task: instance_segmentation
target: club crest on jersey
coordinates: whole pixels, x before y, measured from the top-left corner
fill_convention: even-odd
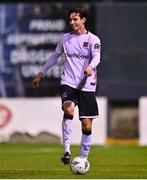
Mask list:
[[[84,48],[88,47],[88,42],[83,42],[83,46]]]
[[[98,44],[94,44],[94,49],[96,49],[100,50],[101,45],[97,43]]]

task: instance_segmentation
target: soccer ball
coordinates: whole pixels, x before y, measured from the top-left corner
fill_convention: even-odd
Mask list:
[[[80,157],[77,157],[73,158],[73,159],[70,164],[71,171],[75,174],[86,174],[89,170],[90,169],[90,165],[89,161],[85,158]]]

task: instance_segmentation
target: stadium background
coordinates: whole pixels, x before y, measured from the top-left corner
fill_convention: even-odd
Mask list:
[[[97,97],[106,97],[108,101],[107,131],[108,138],[107,143],[124,143],[128,142],[137,144],[139,136],[139,99],[143,96],[147,96],[147,72],[146,74],[147,64],[146,58],[147,50],[147,38],[146,34],[147,30],[146,20],[147,16],[147,3],[140,1],[136,2],[122,1],[86,1],[81,3],[77,1],[73,3],[66,1],[43,2],[39,3],[36,1],[22,3],[18,1],[10,2],[5,3],[1,1],[0,6],[0,102],[2,107],[2,100],[6,98],[11,99],[23,98],[24,99],[37,98],[59,97],[59,86],[60,74],[62,70],[62,61],[64,61],[64,57],[61,57],[57,65],[55,65],[43,80],[39,89],[32,88],[31,83],[34,76],[39,70],[40,67],[44,62],[46,56],[53,51],[61,35],[68,30],[68,22],[66,14],[69,8],[79,3],[86,7],[89,15],[89,19],[87,25],[88,29],[99,36],[102,42],[101,63],[98,68],[98,77],[99,81],[96,93]],[[0,132],[6,127],[1,125]],[[3,121],[1,111],[1,122]]]

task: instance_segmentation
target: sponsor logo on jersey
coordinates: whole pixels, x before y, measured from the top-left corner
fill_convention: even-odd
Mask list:
[[[97,84],[93,82],[90,82],[91,87],[92,86],[95,86]]]
[[[100,50],[101,46],[101,45],[97,43],[97,44],[94,45],[94,49],[96,49]]]
[[[84,48],[88,47],[88,42],[83,42],[83,46]]]
[[[75,58],[73,57],[77,58],[86,59],[90,57],[80,54],[77,54],[73,53],[75,54],[65,53],[66,56],[71,58]]]

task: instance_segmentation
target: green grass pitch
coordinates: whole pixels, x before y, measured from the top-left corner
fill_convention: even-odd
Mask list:
[[[122,146],[92,146],[89,158],[89,161],[91,165],[90,171],[85,175],[76,175],[72,174],[68,165],[64,165],[60,162],[60,158],[62,155],[63,147],[60,145],[42,145],[32,144],[28,145],[22,144],[24,145],[18,144],[0,144],[0,179],[143,179],[147,178],[147,147]],[[72,157],[78,156],[80,151],[80,146],[72,146]]]

